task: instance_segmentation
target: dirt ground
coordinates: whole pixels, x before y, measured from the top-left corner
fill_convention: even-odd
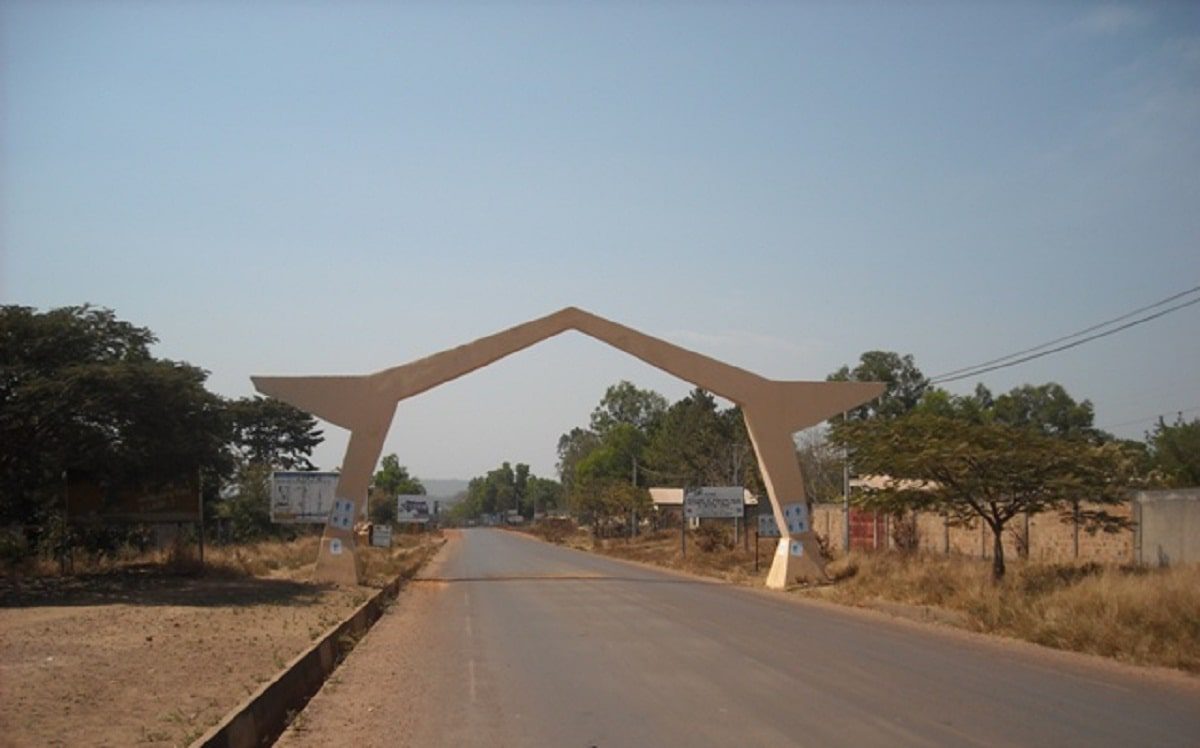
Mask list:
[[[179,575],[159,565],[140,565],[102,574],[71,577],[0,578],[0,746],[75,746],[186,745],[195,739],[375,591],[372,587],[338,588],[307,583],[310,567],[272,571],[269,576],[252,576],[223,569],[200,575]],[[424,559],[433,547],[415,550]],[[397,555],[414,553],[413,549],[397,549]]]

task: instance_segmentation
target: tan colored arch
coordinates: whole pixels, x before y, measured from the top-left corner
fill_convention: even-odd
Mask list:
[[[798,580],[821,580],[826,576],[812,531],[789,537],[781,505],[805,500],[803,481],[794,450],[793,433],[869,401],[883,392],[882,383],[790,381],[772,380],[655,338],[571,306],[552,314],[400,366],[361,376],[251,377],[256,388],[263,394],[276,397],[351,432],[336,495],[353,502],[357,517],[399,401],[412,397],[568,330],[576,330],[630,354],[651,365],[740,405],[781,535],[766,586],[781,589]],[[353,533],[326,523],[316,571],[317,580],[357,584],[359,572]],[[799,542],[801,555],[791,554],[792,540]],[[342,553],[330,552],[340,545]]]

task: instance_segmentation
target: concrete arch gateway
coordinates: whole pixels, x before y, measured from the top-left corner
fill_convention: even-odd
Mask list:
[[[342,512],[336,506],[324,528],[316,570],[318,581],[357,584],[360,574],[353,531],[347,518],[357,517],[398,403],[570,329],[608,344],[662,370],[740,405],[781,536],[765,586],[779,590],[799,580],[818,580],[826,577],[813,531],[790,534],[781,506],[805,500],[803,481],[794,450],[793,433],[876,398],[885,389],[882,383],[770,380],[570,306],[552,314],[406,364],[367,375],[349,376],[252,376],[257,391],[280,399],[351,432],[336,492]]]

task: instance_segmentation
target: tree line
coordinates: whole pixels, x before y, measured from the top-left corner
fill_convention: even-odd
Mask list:
[[[112,310],[87,305],[58,308],[43,312],[26,306],[0,305],[0,467],[0,524],[25,526],[36,544],[38,531],[61,519],[65,483],[77,474],[104,486],[199,484],[211,512],[229,516],[237,533],[252,534],[268,528],[265,480],[271,469],[313,469],[308,457],[323,438],[314,418],[280,401],[259,397],[226,399],[205,389],[208,372],[192,364],[156,357],[150,350],[158,339],[150,329],[119,319]],[[221,500],[222,487],[232,485],[243,489]]]
[[[932,385],[910,356],[888,351],[867,351],[854,366],[844,366],[826,376],[828,381],[881,381],[886,389],[880,397],[797,437],[796,451],[811,502],[841,500],[844,465],[857,475],[877,475],[891,482],[855,495],[856,504],[904,516],[921,509],[943,512],[951,523],[983,522],[993,533],[993,574],[1000,579],[1005,568],[1002,534],[1014,517],[1051,511],[1093,533],[1128,528],[1128,518],[1115,507],[1125,502],[1133,486],[1200,486],[1200,419],[1169,424],[1161,419],[1143,441],[1121,440],[1095,426],[1092,402],[1073,398],[1059,383],[1025,384],[997,396],[981,383],[968,395],[956,395]],[[673,404],[656,392],[622,381],[608,388],[587,422],[559,437],[557,499],[581,521],[599,527],[649,509],[648,486],[742,485],[761,495],[765,493],[739,408],[720,408],[712,395],[698,388]],[[516,508],[531,517],[533,504],[523,499],[528,467],[505,465],[473,480],[461,516]]]

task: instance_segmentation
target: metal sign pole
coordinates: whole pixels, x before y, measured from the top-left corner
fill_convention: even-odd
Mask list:
[[[686,558],[686,532],[687,522],[686,511],[681,511],[681,553],[684,558]]]
[[[200,565],[203,567],[204,561],[204,532],[205,530],[204,519],[203,489],[202,474],[198,469],[198,510],[199,524],[198,535],[198,549]]]

